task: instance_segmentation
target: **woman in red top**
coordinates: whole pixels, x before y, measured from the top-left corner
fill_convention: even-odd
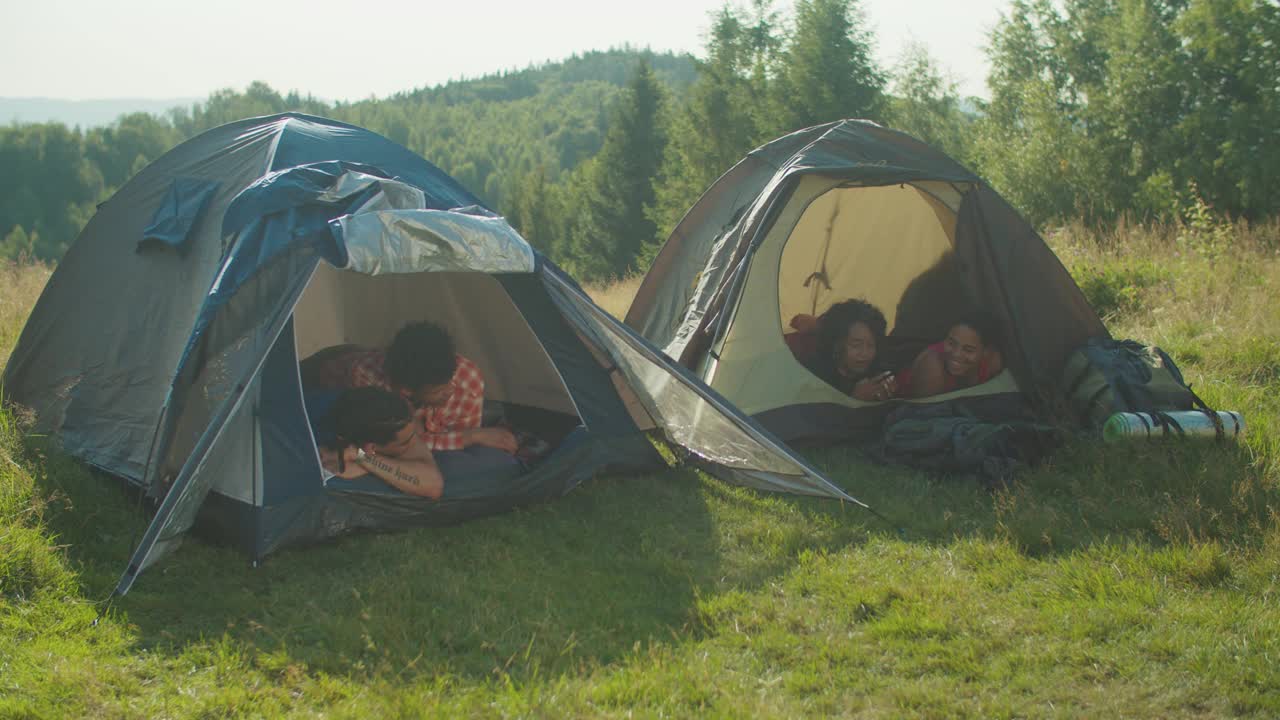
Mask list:
[[[791,322],[792,327],[812,338],[813,352],[801,362],[815,375],[845,394],[866,402],[884,401],[894,397],[899,387],[892,373],[879,365],[878,347],[884,342],[887,323],[882,311],[870,303],[860,299],[850,299],[833,305],[819,318],[808,315],[796,315]]]
[[[975,311],[964,315],[951,327],[943,341],[930,346],[919,354],[911,367],[907,394],[911,397],[926,397],[980,384],[989,380],[1003,369],[1003,360],[999,349],[998,328],[993,318],[985,312]]]

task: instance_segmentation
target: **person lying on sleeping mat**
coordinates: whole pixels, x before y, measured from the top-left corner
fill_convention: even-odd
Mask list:
[[[405,398],[379,388],[366,387],[342,390],[326,411],[323,425],[328,432],[317,433],[321,461],[326,470],[341,478],[351,479],[371,474],[406,494],[437,499],[443,494],[444,480],[429,447],[420,442],[414,410]]]
[[[898,393],[898,384],[893,373],[879,365],[879,348],[884,342],[887,324],[885,317],[879,309],[870,303],[859,299],[851,299],[833,305],[818,318],[808,315],[797,315],[790,324],[802,333],[811,333],[814,337],[814,354],[802,362],[815,375],[842,392],[859,400],[872,402],[888,400]]]

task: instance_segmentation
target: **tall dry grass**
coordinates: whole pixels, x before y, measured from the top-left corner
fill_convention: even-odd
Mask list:
[[[24,263],[22,264],[0,260],[0,369],[5,366],[32,308],[39,297],[52,271],[51,267],[41,264]]]
[[[1197,338],[1210,351],[1217,342],[1244,342],[1280,336],[1280,306],[1273,300],[1280,283],[1280,219],[1261,224],[1204,222],[1199,224],[1133,225],[1122,223],[1101,230],[1072,225],[1048,234],[1048,242],[1114,334],[1136,335],[1156,341],[1180,342]],[[1196,352],[1193,360],[1208,359],[1212,352]]]
[[[587,285],[583,287],[590,297],[600,306],[616,318],[620,320],[624,318],[635,295],[643,279],[643,275],[637,275],[601,285]]]

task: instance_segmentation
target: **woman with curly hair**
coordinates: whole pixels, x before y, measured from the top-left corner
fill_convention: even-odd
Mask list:
[[[816,353],[806,365],[813,373],[842,392],[862,401],[875,402],[891,399],[897,394],[897,383],[892,372],[880,367],[878,353],[886,335],[887,323],[882,312],[872,304],[860,299],[851,299],[833,305],[820,317],[815,320],[807,316],[797,317],[791,324],[816,328]]]

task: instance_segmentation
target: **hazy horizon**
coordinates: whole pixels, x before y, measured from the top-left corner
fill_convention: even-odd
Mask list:
[[[463,6],[391,0],[373,12],[352,12],[351,4],[334,0],[289,0],[270,4],[230,0],[217,8],[157,5],[151,0],[122,0],[104,5],[52,0],[42,3],[9,4],[0,9],[0,21],[11,33],[0,49],[0,67],[24,69],[0,74],[0,98],[78,101],[136,99],[203,98],[221,89],[241,90],[259,80],[281,93],[296,92],[327,101],[353,102],[570,59],[573,55],[624,47],[701,56],[713,13],[726,3],[712,0],[653,0],[636,6],[554,0],[536,4],[478,0]],[[986,60],[980,48],[1008,0],[982,0],[967,4],[930,0],[863,0],[860,4],[876,40],[876,59],[890,69],[910,42],[920,42],[956,82],[962,95],[985,95]],[[772,7],[784,18],[791,11],[791,2],[775,2]]]

